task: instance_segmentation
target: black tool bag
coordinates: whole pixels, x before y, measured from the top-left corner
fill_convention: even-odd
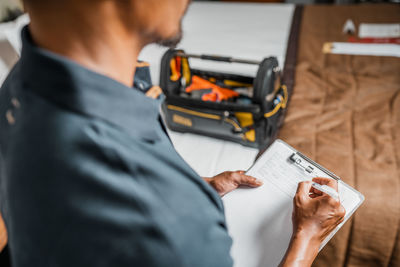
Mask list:
[[[160,86],[167,98],[162,106],[165,121],[168,127],[172,130],[180,132],[189,132],[235,142],[247,146],[259,148],[265,147],[278,130],[278,121],[287,102],[288,98],[286,86],[280,84],[280,71],[276,57],[266,58],[260,62],[216,56],[186,54],[183,50],[176,50],[170,49],[162,56],[161,65]],[[190,68],[189,61],[190,57],[206,60],[229,62],[233,64],[259,64],[258,72],[255,78],[246,76]],[[247,94],[220,101],[204,101],[204,95],[212,96],[212,89],[196,90],[189,93],[185,91],[194,81],[195,77],[199,80],[206,80],[236,92],[243,91]]]

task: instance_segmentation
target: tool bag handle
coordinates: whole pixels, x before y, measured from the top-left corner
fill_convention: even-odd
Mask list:
[[[216,55],[196,54],[187,54],[183,52],[179,52],[175,55],[178,56],[188,58],[196,58],[204,60],[217,61],[231,63],[238,63],[247,64],[258,65],[262,62],[256,60],[236,59],[236,58],[221,56]]]

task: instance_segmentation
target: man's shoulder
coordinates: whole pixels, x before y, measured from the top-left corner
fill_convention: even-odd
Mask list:
[[[10,86],[8,85],[3,88],[2,96],[0,99],[2,107],[0,112],[5,114],[0,119],[2,127],[2,131],[0,135],[1,152],[4,160],[16,168],[15,164],[22,164],[26,170],[30,166],[33,172],[39,170],[38,166],[47,166],[61,162],[60,166],[68,166],[68,164],[79,164],[74,158],[89,156],[98,146],[102,137],[99,128],[102,124],[87,116],[67,110],[28,90],[19,90],[22,88],[17,88],[19,92],[7,94],[7,90],[10,90]]]
[[[65,205],[69,201],[94,192],[103,181],[107,181],[116,175],[119,170],[115,167],[119,157],[111,157],[112,153],[107,153],[111,148],[107,147],[103,132],[108,129],[106,124],[89,117],[65,109],[33,93],[27,91],[13,97],[13,102],[17,101],[16,106],[10,105],[10,112],[13,121],[1,122],[5,125],[0,134],[0,167],[3,171],[0,176],[0,191],[7,192],[5,198],[12,202],[23,200],[32,204],[43,205],[51,200],[53,206]],[[22,205],[26,211],[26,204]],[[43,212],[49,209],[43,208]]]

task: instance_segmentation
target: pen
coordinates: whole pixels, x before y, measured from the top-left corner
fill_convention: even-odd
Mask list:
[[[327,185],[321,185],[313,181],[312,186],[313,187],[318,190],[324,193],[325,193],[333,198],[337,200],[339,200],[339,196],[337,191],[333,188]]]

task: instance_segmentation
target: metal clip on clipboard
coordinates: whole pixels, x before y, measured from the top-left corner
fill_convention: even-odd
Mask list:
[[[312,175],[313,172],[315,168],[316,168],[325,173],[330,177],[338,181],[341,179],[336,175],[320,165],[307,157],[299,152],[295,152],[289,157],[289,161],[293,163],[297,166],[302,169],[307,173],[311,175]]]

